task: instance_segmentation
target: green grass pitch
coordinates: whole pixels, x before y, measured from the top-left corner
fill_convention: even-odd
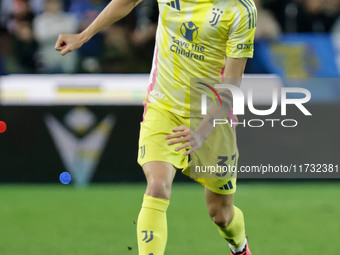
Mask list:
[[[145,185],[139,184],[94,185],[82,189],[60,184],[61,185],[0,185],[0,255],[137,255],[137,246],[135,230],[135,224],[141,203]],[[239,183],[235,204],[243,210],[246,220],[246,229],[253,255],[299,255],[340,254],[340,183],[269,183]],[[168,213],[169,235],[166,255],[229,255],[226,242],[221,238],[208,216],[205,206],[203,188],[197,184],[175,184]]]

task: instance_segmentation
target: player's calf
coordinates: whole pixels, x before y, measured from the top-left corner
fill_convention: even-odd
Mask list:
[[[163,255],[165,250],[167,239],[167,225],[166,212],[169,205],[169,198],[170,198],[172,182],[175,174],[175,169],[171,164],[163,162],[150,162],[143,165],[143,169],[147,180],[147,189],[143,201],[142,208],[138,217],[137,226],[137,234],[139,255],[148,255],[152,254]]]

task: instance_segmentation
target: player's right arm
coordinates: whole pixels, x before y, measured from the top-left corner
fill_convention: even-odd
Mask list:
[[[55,50],[60,51],[61,55],[65,55],[70,52],[76,50],[93,37],[97,33],[106,27],[116,22],[130,13],[134,7],[138,5],[142,0],[112,0],[105,8],[89,26],[82,32],[78,34],[63,34],[59,35],[58,39],[55,46]]]

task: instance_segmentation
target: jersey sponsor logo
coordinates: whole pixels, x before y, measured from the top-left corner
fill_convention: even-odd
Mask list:
[[[185,56],[192,59],[193,58],[195,59],[204,61],[205,57],[204,56],[205,47],[203,46],[201,46],[195,43],[189,43],[186,41],[182,41],[173,36],[171,39],[172,39],[172,43],[170,46],[170,51],[177,54]]]
[[[180,11],[180,5],[179,0],[173,0],[175,1],[171,1],[167,3],[167,5],[179,11]]]
[[[196,26],[192,21],[188,21],[183,23],[180,28],[181,33],[184,38],[189,41],[192,41],[197,38],[198,34],[198,29],[200,28]]]
[[[219,21],[221,16],[223,13],[223,11],[218,8],[216,9],[217,8],[213,8],[213,12],[212,13],[213,17],[212,18],[209,22],[211,26],[215,26],[218,22]]]
[[[256,8],[252,0],[239,0],[242,5],[246,8],[248,15],[249,21],[249,25],[248,27],[249,29],[254,28],[256,27],[257,19],[257,13]]]
[[[253,49],[254,45],[253,43],[247,43],[245,44],[239,44],[237,45],[237,49],[241,50],[252,49]]]

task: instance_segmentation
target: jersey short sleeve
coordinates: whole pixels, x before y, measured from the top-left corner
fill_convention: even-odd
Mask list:
[[[239,8],[236,8],[234,21],[233,25],[229,31],[226,46],[226,56],[234,58],[252,58],[254,51],[254,40],[256,27],[257,17],[257,11],[254,2],[251,0],[239,0]]]

